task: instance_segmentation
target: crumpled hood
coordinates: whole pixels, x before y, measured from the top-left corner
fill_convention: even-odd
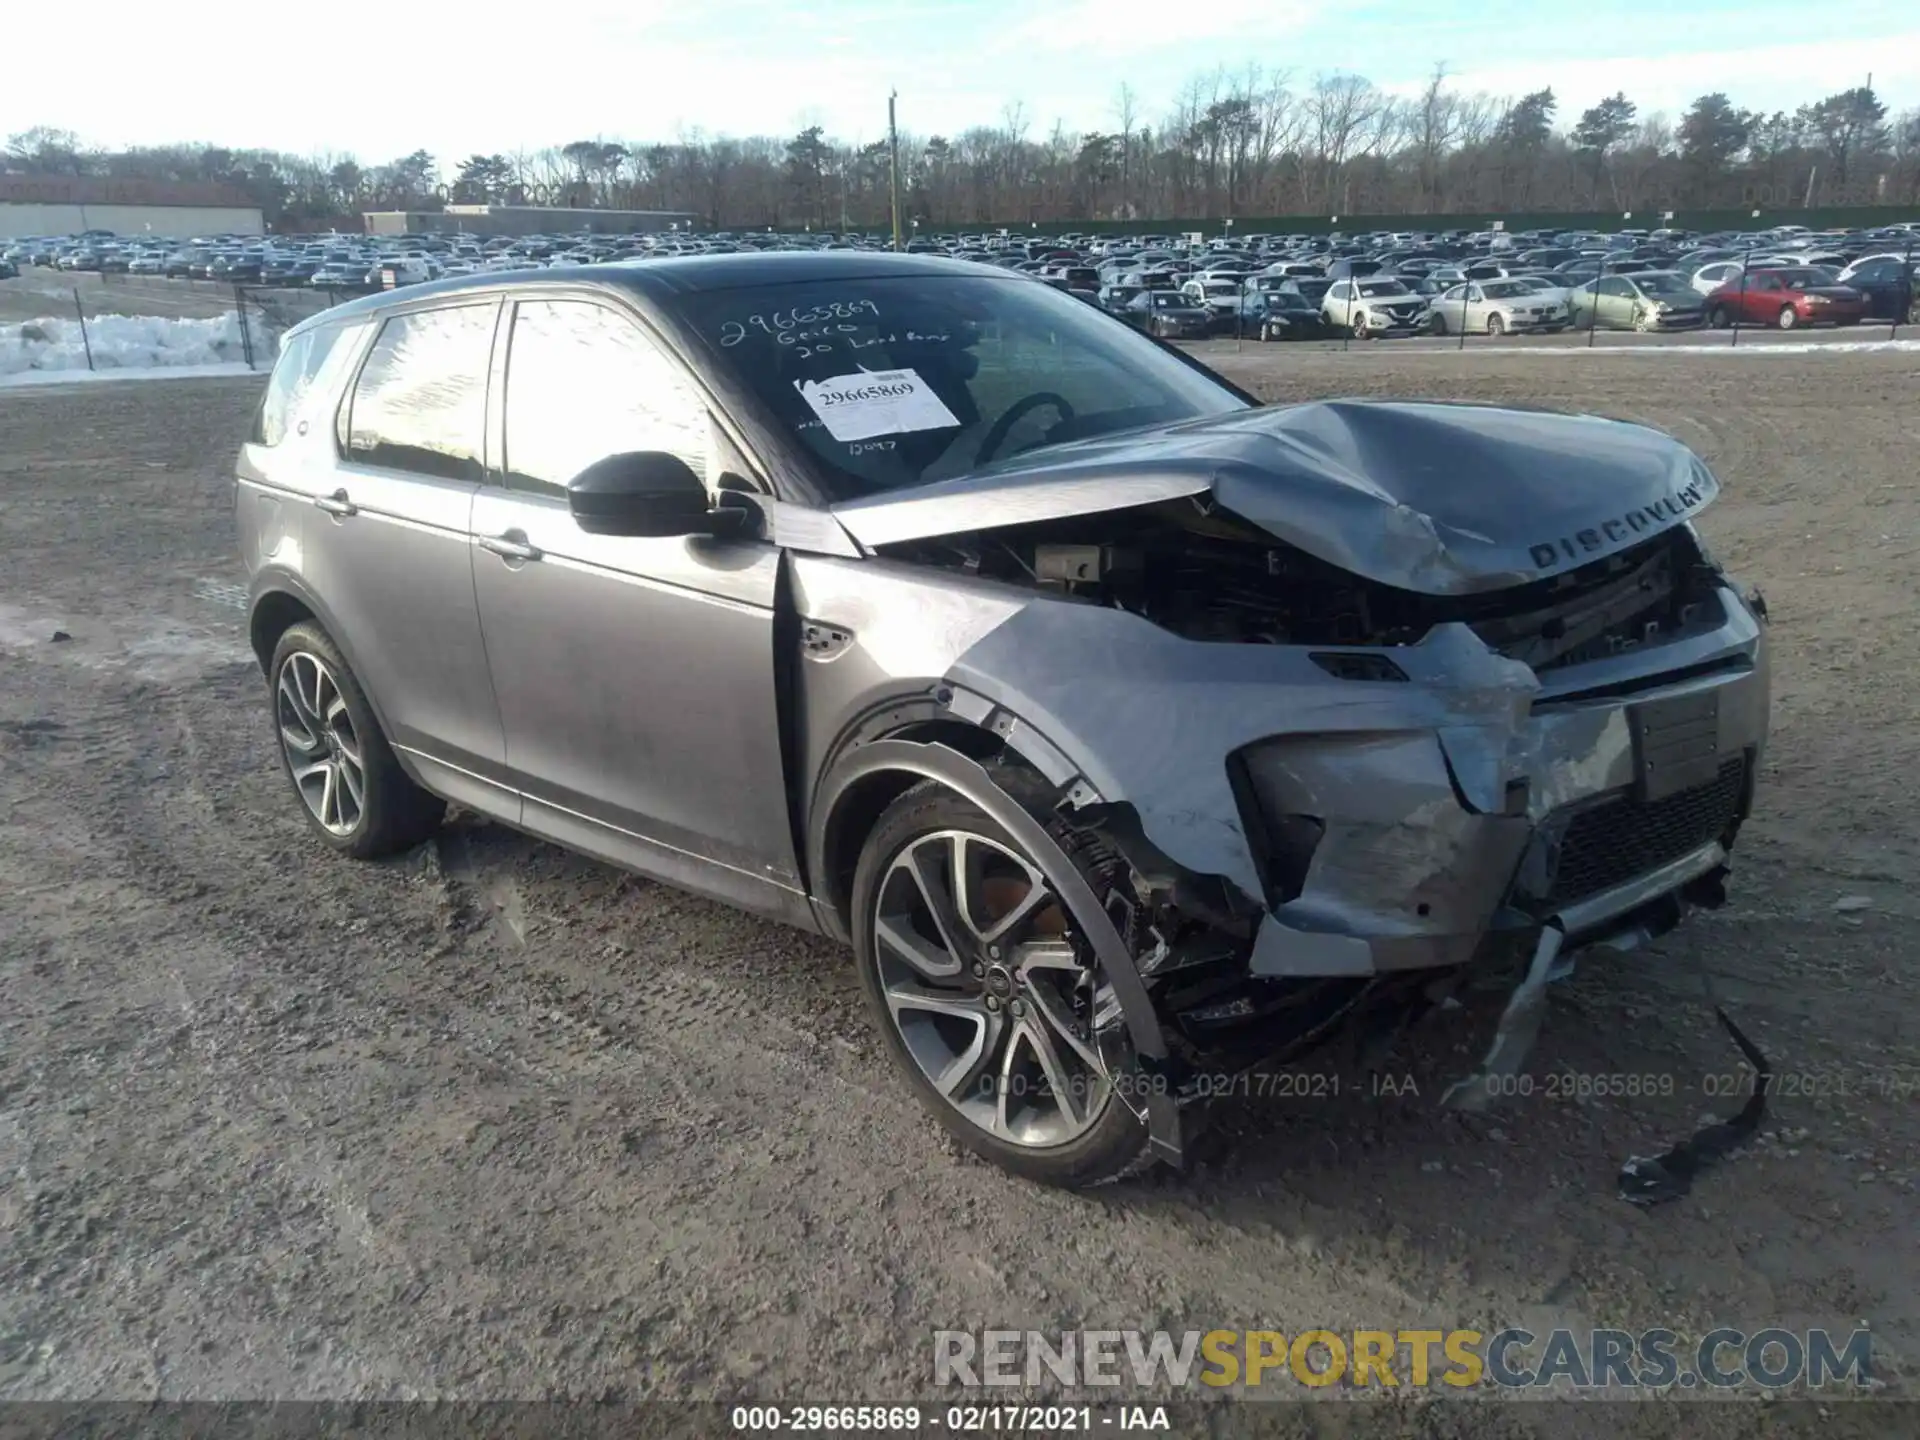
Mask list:
[[[1646,427],[1594,417],[1468,405],[1343,400],[1239,411],[1231,415],[1048,448],[969,476],[841,503],[832,512],[856,541],[874,546],[1201,496],[1295,547],[1369,580],[1435,596],[1465,594],[1528,583],[1620,551],[1689,519],[1718,495],[1718,483],[1705,464],[1679,441]]]

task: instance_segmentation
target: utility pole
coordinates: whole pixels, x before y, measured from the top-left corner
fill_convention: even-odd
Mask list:
[[[898,141],[895,114],[896,91],[891,91],[888,102],[889,126],[890,186],[892,237],[892,248],[897,252],[902,249],[899,186]]]

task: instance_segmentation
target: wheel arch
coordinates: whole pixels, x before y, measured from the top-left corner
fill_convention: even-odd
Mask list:
[[[1037,865],[1079,922],[1115,992],[1139,1060],[1150,1073],[1164,1074],[1169,1064],[1169,1045],[1134,959],[1084,876],[1036,817],[996,781],[986,766],[938,739],[909,740],[894,735],[856,747],[844,755],[823,786],[820,823],[813,829],[815,847],[823,842],[829,817],[844,807],[848,796],[889,796],[872,814],[912,785],[930,779],[958,793],[999,823]],[[1148,1140],[1157,1153],[1179,1164],[1181,1153],[1180,1119],[1169,1086],[1147,1096]]]
[[[814,903],[824,929],[845,943],[851,940],[851,899],[854,873],[867,839],[885,810],[898,796],[924,780],[938,777],[924,769],[895,764],[861,769],[850,764],[864,748],[878,741],[901,742],[927,750],[938,750],[976,763],[1000,756],[1008,749],[1002,736],[952,716],[927,698],[877,711],[848,734],[822,768],[811,808],[806,861]]]
[[[284,633],[294,625],[309,621],[319,626],[345,660],[384,734],[392,734],[381,700],[366,679],[351,644],[326,607],[293,574],[276,570],[260,572],[251,585],[248,619],[250,645],[266,678],[276,649]],[[417,780],[410,758],[404,751],[395,752],[404,771]]]
[[[251,646],[264,675],[268,670],[281,636],[294,625],[309,620],[317,620],[315,612],[304,600],[287,589],[269,589],[260,594],[252,605],[249,618],[249,637]]]

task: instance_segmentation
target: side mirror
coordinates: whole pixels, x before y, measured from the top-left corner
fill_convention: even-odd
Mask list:
[[[706,487],[682,458],[666,452],[643,451],[612,455],[584,469],[568,486],[569,509],[580,528],[590,534],[625,537],[666,537],[728,534],[741,522],[742,510],[714,508]]]

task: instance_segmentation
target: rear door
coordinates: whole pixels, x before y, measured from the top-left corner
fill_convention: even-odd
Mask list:
[[[391,315],[382,323],[336,416],[337,461],[313,500],[322,513],[304,527],[303,572],[330,610],[354,669],[382,714],[391,741],[436,791],[498,813],[513,805],[503,782],[505,748],[480,636],[469,556],[469,517],[483,472],[487,381],[499,302],[487,299]]]
[[[1776,317],[1784,299],[1783,286],[1778,276],[1768,271],[1749,275],[1739,306],[1742,318],[1749,321],[1769,323]]]
[[[712,484],[718,477],[717,440],[706,402],[678,359],[659,347],[634,315],[594,298],[519,298],[502,332],[506,353],[495,387],[503,401],[492,473],[474,508],[474,586],[512,777],[523,793],[526,828],[662,878],[775,914],[790,910],[798,887],[776,697],[774,607],[780,564],[777,549],[758,539],[606,537],[585,533],[570,516],[564,487],[581,469],[612,454],[648,450],[673,452]]]
[[[1596,285],[1600,323],[1611,327],[1630,328],[1633,323],[1633,311],[1637,302],[1637,292],[1626,279],[1616,276],[1601,277]]]

